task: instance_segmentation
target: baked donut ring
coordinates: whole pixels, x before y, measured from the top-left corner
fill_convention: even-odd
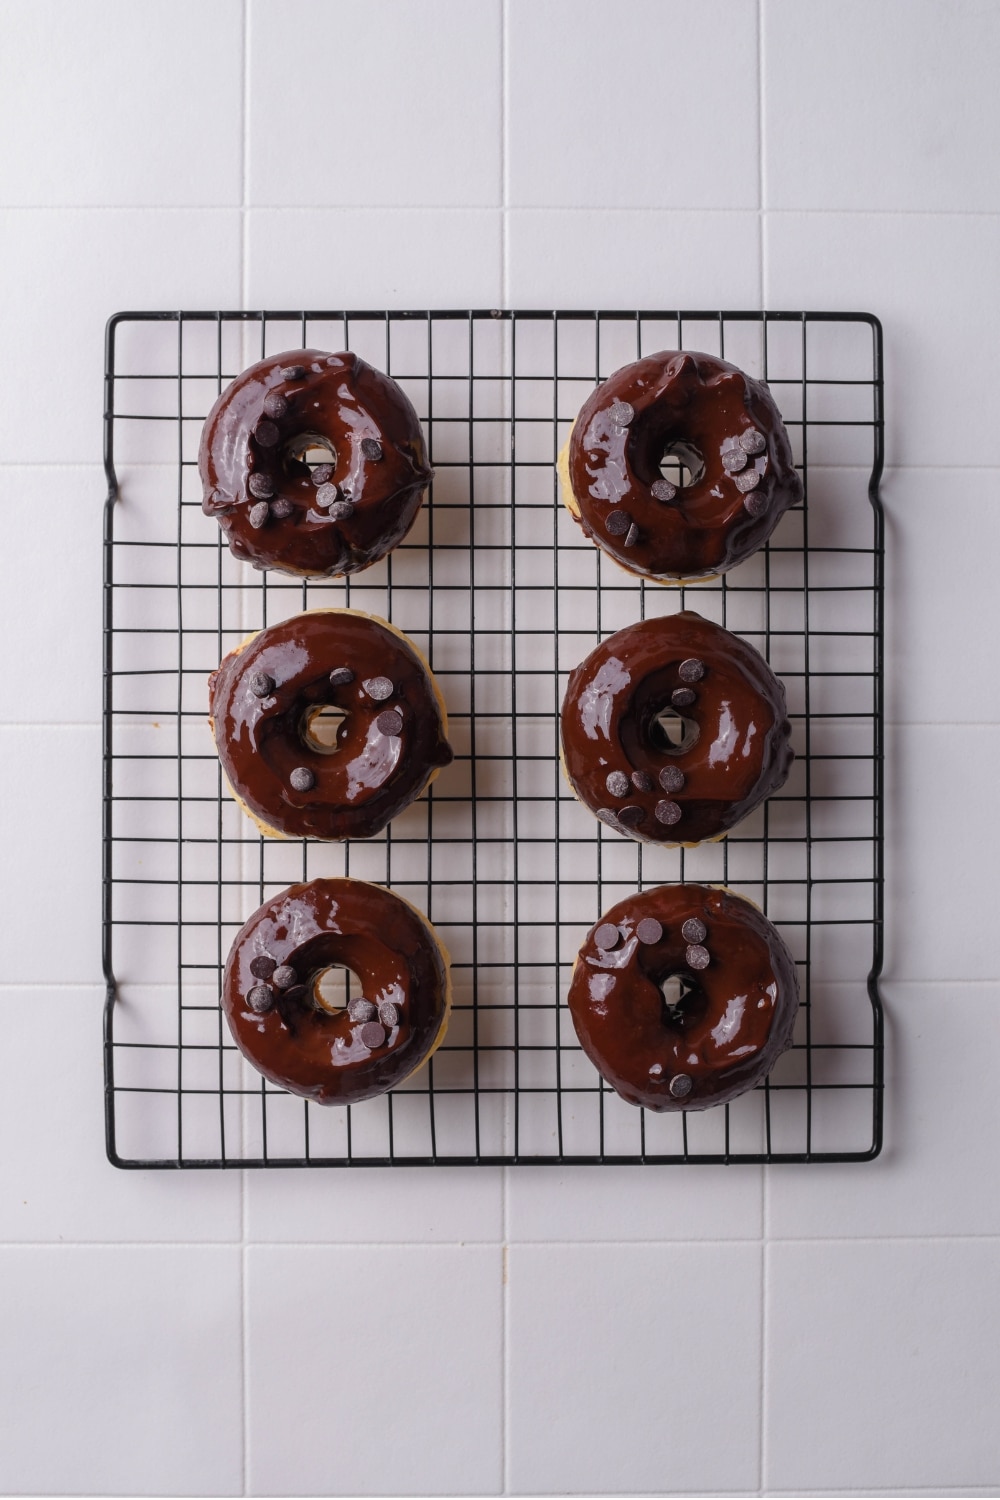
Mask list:
[[[336,839],[372,837],[419,795],[454,754],[447,740],[447,713],[430,668],[411,641],[392,625],[354,609],[311,610],[251,635],[226,656],[209,680],[211,727],[221,763],[233,796],[267,836]],[[332,745],[316,734],[325,710],[330,723],[343,714]]]
[[[570,676],[560,716],[563,767],[574,794],[604,822],[635,840],[688,846],[723,836],[785,782],[793,759],[783,686],[757,651],[740,638],[689,610],[669,616],[650,618],[620,630],[599,645]],[[665,713],[682,736],[677,745],[662,726]]]
[[[662,582],[697,579],[724,573],[754,553],[768,539],[785,510],[801,500],[803,492],[781,416],[766,386],[721,359],[698,353],[664,351],[622,368],[596,388],[581,409],[560,460],[564,502],[587,536],[631,573]],[[680,489],[660,474],[660,462],[671,452],[691,469],[692,482]]]
[[[409,399],[395,382],[352,353],[329,354],[308,349],[271,356],[246,370],[218,397],[203,427],[199,455],[204,512],[219,519],[233,555],[258,567],[303,576],[351,574],[366,568],[386,555],[409,532],[431,478],[420,421]],[[329,453],[329,462],[310,468],[305,453],[318,448]]]
[[[249,919],[233,942],[224,972],[222,1006],[239,1051],[269,1080],[293,1093],[322,1104],[349,1104],[373,1097],[402,1082],[428,1058],[443,1038],[451,1005],[448,957],[428,921],[413,906],[388,890],[356,879],[321,879],[290,887],[264,904]],[[360,978],[364,995],[344,1008],[331,1008],[324,1000],[319,983],[325,970],[342,965]]]
[[[700,1110],[733,1099],[761,1081],[790,1042],[800,995],[795,963],[778,931],[753,903],[727,889],[692,884],[664,886],[627,897],[609,910],[587,937],[576,961],[569,991],[569,1007],[581,1046],[596,1068],[624,1100],[655,1111]],[[662,986],[673,980],[680,993],[668,1001]]]

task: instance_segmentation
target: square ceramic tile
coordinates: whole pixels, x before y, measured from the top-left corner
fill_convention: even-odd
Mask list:
[[[103,988],[88,989],[0,988],[0,1018],[10,1054],[26,1059],[38,1054],[40,1063],[11,1070],[0,1096],[0,1138],[12,1146],[0,1156],[0,1241],[67,1241],[240,1240],[240,1178],[232,1174],[116,1170],[105,1155],[103,1061]],[[52,1057],[42,1060],[37,1041],[42,1034],[59,1039]]]
[[[241,1],[147,0],[140,8],[124,0],[7,0],[3,8],[4,47],[0,56],[0,135],[12,144],[0,161],[0,203],[15,206],[109,205],[114,207],[239,204],[241,196],[241,97],[243,66],[242,11]]]
[[[947,1240],[774,1245],[767,1254],[765,1485],[777,1489],[852,1487],[867,1495],[880,1488],[911,1485],[937,1493],[938,1485],[996,1485],[1000,1476],[1000,1428],[990,1415],[1000,1375],[1000,1352],[995,1335],[999,1304],[1000,1241]]]
[[[992,393],[992,350],[1000,336],[1000,307],[995,296],[995,269],[1000,253],[1000,216],[913,214],[811,214],[769,213],[765,219],[765,286],[768,307],[869,311],[881,318],[885,329],[886,457],[890,465],[933,465],[945,467],[994,464],[997,418]]]
[[[17,913],[16,940],[9,945],[2,976],[4,984],[95,983],[101,978],[101,811],[100,730],[96,727],[6,727],[0,728],[0,757],[6,786],[16,794],[8,796],[4,818],[4,836],[0,858],[0,900],[7,911]],[[51,907],[41,900],[26,899],[25,892],[42,892],[58,888],[59,921],[53,926]]]
[[[823,210],[996,211],[1000,206],[1000,123],[994,64],[1000,42],[1000,11],[991,4],[942,5],[938,0],[884,0],[875,6],[866,0],[763,0],[763,33],[765,190],[767,207]]]
[[[273,1170],[248,1176],[248,1238],[254,1242],[362,1242],[409,1243],[421,1241],[499,1242],[502,1237],[501,1169],[485,1168],[370,1170],[290,1171]]]
[[[484,1248],[267,1248],[253,1248],[248,1256],[249,1493],[268,1495],[496,1494],[501,1485],[501,1252]]]
[[[506,300],[515,307],[690,309],[729,307],[743,308],[760,306],[759,222],[756,213],[705,214],[663,211],[610,212],[583,207],[577,210],[512,210],[507,217],[508,261]]]
[[[680,1241],[714,1239],[758,1239],[762,1224],[762,1179],[759,1167],[737,1166],[720,1171],[717,1167],[580,1167],[564,1170],[524,1167],[511,1170],[508,1175],[508,1231],[511,1242],[580,1241]]]
[[[480,206],[500,203],[500,3],[494,0],[468,5],[462,0],[370,0],[362,7],[345,0],[286,0],[280,7],[256,0],[250,6],[250,202],[265,206]]]
[[[0,1299],[0,1443],[3,1449],[3,1486],[9,1493],[105,1495],[231,1495],[242,1491],[240,1336],[240,1254],[235,1248],[0,1248],[0,1276],[18,1294]]]
[[[317,309],[495,306],[500,300],[501,220],[499,210],[387,209],[256,210],[249,215],[249,305]]]
[[[758,1245],[515,1247],[509,1256],[508,1389],[509,1490],[516,1494],[626,1494],[756,1489],[759,1475],[759,1412],[761,1253]]]
[[[0,212],[0,234],[4,247],[4,276],[0,291],[0,313],[8,359],[33,377],[13,382],[0,417],[0,449],[7,463],[99,463],[102,451],[104,328],[109,315],[124,308],[211,308],[235,305],[239,298],[240,220],[239,211],[129,211],[75,210],[20,210]],[[37,392],[56,359],[60,393],[58,420]]]
[[[757,208],[759,199],[757,116],[757,6],[750,0],[707,0],[695,7],[678,0],[634,0],[611,11],[597,0],[510,0],[508,11],[507,68],[508,199],[513,206],[623,208]]]

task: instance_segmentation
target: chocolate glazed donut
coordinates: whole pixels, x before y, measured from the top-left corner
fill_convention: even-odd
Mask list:
[[[355,1103],[382,1093],[405,1079],[426,1060],[445,1034],[450,1006],[448,958],[428,922],[414,907],[389,891],[356,879],[322,879],[291,887],[264,904],[246,923],[232,945],[224,973],[222,1005],[234,1039],[244,1056],[269,1080],[292,1092],[322,1104]],[[361,981],[364,995],[343,1009],[325,1003],[319,981],[327,968],[351,968]]]
[[[440,768],[452,761],[445,708],[429,668],[414,645],[390,624],[355,610],[314,610],[269,627],[246,639],[209,678],[211,725],[219,757],[234,796],[268,836],[336,839],[372,837],[421,793]],[[343,715],[333,745],[324,743],[316,731],[325,709]]]
[[[265,358],[242,373],[217,399],[203,428],[199,456],[204,512],[219,519],[233,555],[257,567],[303,576],[352,574],[384,557],[410,530],[432,475],[417,414],[399,385],[352,353],[328,354],[310,349]],[[331,460],[310,469],[304,454],[318,448],[328,452]]]
[[[663,886],[624,899],[606,913],[587,938],[577,958],[569,993],[569,1007],[581,1046],[600,1073],[625,1101],[659,1112],[703,1109],[735,1098],[762,1080],[791,1040],[800,995],[795,964],[779,933],[756,906],[729,890],[698,885]],[[663,987],[672,981],[672,999],[666,999]]]
[[[756,551],[771,534],[785,510],[802,499],[802,486],[781,417],[767,388],[727,362],[707,355],[665,350],[619,370],[595,390],[582,407],[560,461],[564,501],[586,535],[630,572],[659,581],[689,580],[724,573]],[[671,452],[692,470],[692,482],[680,489],[660,474],[660,462]]]
[[[573,791],[603,822],[638,841],[689,845],[722,837],[785,782],[793,759],[783,686],[751,645],[690,610],[670,616],[648,619],[615,633],[594,650],[570,676],[561,714],[562,763]],[[664,713],[680,738],[676,743],[662,726]]]

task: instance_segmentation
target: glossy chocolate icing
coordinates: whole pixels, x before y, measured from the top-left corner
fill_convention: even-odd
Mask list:
[[[703,354],[664,350],[619,370],[591,393],[574,424],[568,448],[569,507],[588,537],[630,571],[662,582],[725,573],[766,542],[784,511],[802,499],[802,486],[780,414],[766,387],[725,361]],[[659,468],[665,451],[677,447],[694,474],[700,461],[704,471],[670,499]]]
[[[245,370],[216,400],[203,429],[198,464],[204,488],[203,510],[220,521],[233,555],[257,567],[305,576],[350,574],[368,567],[394,548],[410,529],[432,475],[417,414],[399,385],[352,353],[331,354],[301,349],[270,357]],[[299,456],[312,436],[327,440],[334,452],[323,486],[315,484],[310,469]]]
[[[384,622],[353,610],[315,610],[264,629],[227,656],[209,679],[211,723],[221,763],[234,794],[271,834],[332,840],[371,837],[421,793],[436,770],[452,761],[445,713],[428,668],[411,642]],[[347,714],[337,732],[336,750],[331,754],[308,737],[309,719],[326,705]]]
[[[699,885],[662,886],[624,899],[606,913],[582,945],[567,998],[581,1046],[602,1075],[626,1101],[657,1111],[698,1110],[728,1101],[759,1083],[790,1042],[800,995],[795,964],[779,933],[756,906],[731,891]],[[660,986],[676,975],[688,992],[675,1007],[668,1005]]]
[[[688,845],[723,836],[785,782],[793,759],[783,686],[763,659],[747,642],[689,610],[670,616],[647,619],[615,633],[594,650],[570,676],[560,718],[564,768],[574,792],[600,819],[635,840]],[[657,715],[673,705],[688,727],[688,748],[676,749],[657,726]]]
[[[222,1003],[233,1037],[244,1056],[271,1082],[321,1104],[355,1103],[387,1091],[420,1066],[443,1035],[449,1013],[448,961],[430,926],[416,909],[389,891],[356,879],[321,879],[291,887],[261,906],[243,927],[232,945],[224,973]],[[352,1018],[347,1009],[328,1011],[318,998],[317,979],[330,967],[348,967],[360,978],[365,999],[383,1021]],[[263,982],[250,967],[264,958],[294,971],[294,987],[281,991],[272,979]],[[261,1014],[249,1001],[250,993],[264,989],[269,993],[254,999],[267,1007]]]

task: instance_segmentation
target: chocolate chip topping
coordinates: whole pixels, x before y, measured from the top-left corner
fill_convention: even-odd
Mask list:
[[[687,707],[693,704],[696,700],[697,695],[691,688],[685,687],[680,687],[672,691],[671,696],[671,703],[674,707],[679,708]]]
[[[634,787],[640,792],[647,793],[654,790],[654,783],[651,777],[644,771],[638,770],[631,773],[631,780]]]
[[[349,667],[343,666],[334,669],[330,672],[329,677],[330,684],[335,687],[348,685],[354,681],[355,674]]]
[[[276,961],[268,955],[262,954],[253,958],[249,966],[250,972],[256,979],[267,980],[271,978],[277,967]]]
[[[339,498],[339,490],[335,484],[324,482],[318,486],[315,498],[317,505],[321,508],[331,507]]]
[[[607,825],[613,827],[617,827],[618,821],[616,810],[609,808],[601,808],[596,810],[595,816],[601,821]]]
[[[735,474],[745,469],[748,461],[747,455],[741,447],[736,447],[726,451],[722,455],[722,463],[725,470],[730,474]]]
[[[685,775],[675,766],[664,766],[659,773],[659,784],[664,791],[671,792],[676,792],[682,789],[685,784]]]
[[[260,529],[265,525],[269,517],[269,505],[267,501],[259,501],[250,508],[249,515],[249,519],[251,526],[255,529]]]
[[[293,1002],[297,1002],[303,1000],[307,994],[307,986],[303,984],[297,984],[283,992],[283,999]]]
[[[756,455],[764,451],[767,444],[763,434],[754,428],[749,428],[739,435],[739,443],[744,452],[750,455]]]
[[[281,419],[287,413],[289,404],[287,398],[277,392],[271,392],[264,398],[263,409],[268,418]]]
[[[704,677],[706,669],[704,663],[696,658],[690,658],[681,662],[678,668],[678,674],[683,683],[695,683]]]
[[[360,1027],[359,1036],[362,1044],[372,1051],[384,1044],[386,1037],[385,1028],[378,1021],[368,1021]]]
[[[292,770],[289,777],[289,783],[294,790],[300,792],[307,792],[315,786],[315,775],[308,767],[297,767]]]
[[[678,1073],[670,1080],[669,1091],[674,1098],[685,1098],[691,1093],[693,1086],[693,1079],[688,1074]]]
[[[681,932],[686,942],[690,944],[702,944],[707,934],[707,927],[699,918],[689,918],[682,925]]]
[[[607,789],[611,795],[618,797],[624,797],[628,795],[630,790],[630,782],[625,773],[619,770],[609,772],[606,778]]]
[[[295,508],[293,502],[286,497],[279,497],[271,502],[270,510],[273,518],[280,520],[285,519],[292,514]]]
[[[745,470],[744,472],[736,476],[735,481],[736,485],[740,492],[745,494],[756,488],[760,481],[760,474],[755,468]]]
[[[282,379],[289,382],[302,380],[305,376],[306,372],[304,367],[300,365],[292,365],[281,368],[280,373]]]
[[[609,416],[616,425],[626,427],[631,423],[635,415],[633,406],[628,401],[616,400],[609,409]]]
[[[618,819],[620,823],[630,827],[635,827],[644,821],[644,810],[639,806],[632,803],[618,810]]]
[[[275,446],[278,441],[279,435],[278,429],[274,422],[265,418],[259,421],[254,430],[253,435],[258,446],[268,448]]]
[[[388,737],[394,737],[400,735],[403,725],[403,720],[401,714],[393,708],[379,714],[375,720],[376,726],[380,733]]]
[[[668,480],[660,478],[651,485],[651,493],[653,497],[662,503],[670,503],[675,499],[678,492],[676,486]]]
[[[383,676],[366,679],[363,683],[364,689],[370,698],[376,701],[382,701],[393,696],[394,688],[391,680]]]
[[[376,1006],[371,1002],[362,998],[352,1000],[348,1007],[348,1015],[351,1021],[362,1023],[372,1020],[376,1013]]]
[[[758,489],[745,495],[743,503],[746,511],[753,517],[757,517],[764,513],[768,505],[768,498],[762,490]]]
[[[380,1004],[378,1008],[378,1016],[380,1021],[387,1031],[391,1031],[398,1023],[399,1019],[399,1013],[396,1005],[391,1002],[385,1001]]]
[[[658,821],[668,826],[672,826],[678,822],[681,816],[681,808],[677,803],[667,799],[663,799],[658,802],[655,808],[655,816]]]
[[[362,455],[367,459],[374,462],[380,461],[383,457],[383,449],[381,443],[376,439],[369,437],[365,437],[361,442],[360,447]]]
[[[605,521],[605,528],[610,535],[620,536],[628,532],[633,523],[630,515],[623,510],[615,509],[610,512]]]
[[[269,696],[273,692],[275,685],[275,679],[266,673],[258,671],[249,678],[248,685],[253,695],[261,698]]]
[[[334,466],[328,463],[323,463],[312,469],[311,476],[311,481],[317,488],[330,480],[334,472]]]
[[[630,528],[625,538],[624,545],[628,548],[636,546],[641,538],[641,532],[638,526],[633,523]]]
[[[639,922],[636,928],[636,935],[642,944],[651,945],[660,941],[663,935],[662,925],[656,918],[646,917]]]
[[[602,923],[596,929],[593,935],[596,946],[604,951],[612,950],[617,944],[620,936],[618,927],[611,923]]]
[[[328,513],[331,519],[341,521],[348,520],[354,515],[355,507],[351,501],[344,499],[336,501],[329,506]]]
[[[272,978],[273,983],[278,989],[288,990],[298,983],[298,976],[296,971],[291,965],[283,964],[275,969]]]
[[[703,970],[710,964],[710,956],[708,950],[700,944],[692,944],[687,947],[685,957],[687,964],[695,970]]]
[[[273,993],[267,985],[261,984],[252,988],[247,996],[247,1001],[251,1009],[258,1014],[263,1014],[270,1010],[273,1004]]]
[[[249,493],[257,499],[269,500],[275,492],[275,482],[269,475],[262,473],[255,473],[250,476],[248,483]]]

